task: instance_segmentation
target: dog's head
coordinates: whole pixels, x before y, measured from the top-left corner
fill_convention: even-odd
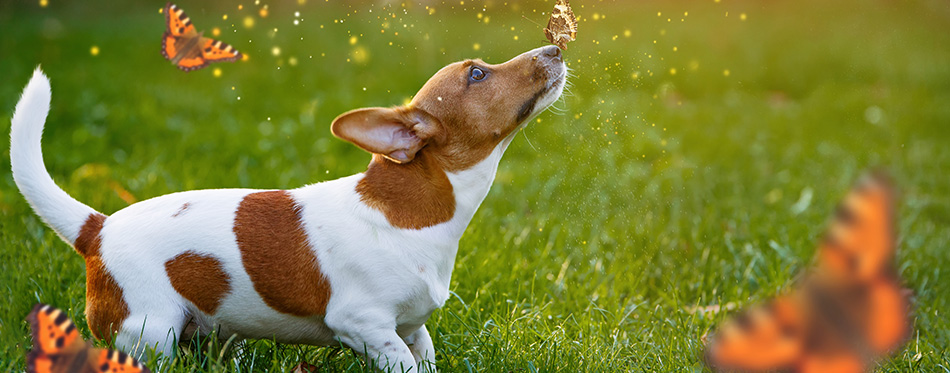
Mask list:
[[[509,139],[532,118],[557,100],[565,86],[567,69],[559,49],[553,45],[526,52],[502,64],[492,65],[479,60],[470,60],[453,63],[443,68],[428,81],[407,106],[391,108],[367,108],[351,111],[336,118],[331,126],[333,134],[358,146],[363,149],[397,163],[409,163],[422,152],[438,161],[446,171],[456,171],[468,169],[487,157],[503,141]]]

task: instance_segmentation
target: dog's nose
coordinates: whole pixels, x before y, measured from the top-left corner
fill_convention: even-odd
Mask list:
[[[543,48],[541,52],[542,56],[547,57],[553,60],[560,61],[561,59],[561,49],[556,46],[551,45]]]

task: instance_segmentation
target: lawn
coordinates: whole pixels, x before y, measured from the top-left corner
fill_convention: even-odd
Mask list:
[[[703,371],[701,337],[729,315],[689,313],[691,307],[734,303],[740,307],[761,302],[792,286],[796,275],[811,266],[816,243],[835,204],[864,169],[886,168],[900,187],[898,272],[915,295],[914,336],[880,370],[950,372],[950,89],[950,4],[941,0],[661,1],[573,0],[580,21],[578,39],[564,52],[572,71],[570,92],[515,139],[501,164],[494,186],[461,240],[448,303],[428,320],[443,371]],[[497,63],[545,43],[541,28],[554,1],[482,0],[366,2],[334,0],[178,2],[197,26],[249,55],[249,59],[184,74],[160,56],[164,1],[112,2],[98,6],[79,1],[33,0],[0,2],[0,127],[7,134],[13,108],[33,69],[40,63],[52,80],[53,100],[43,142],[46,165],[55,180],[74,197],[108,215],[136,201],[182,190],[210,188],[291,188],[361,172],[370,158],[365,152],[330,135],[329,124],[336,115],[356,107],[402,105],[440,66],[469,57]],[[9,170],[9,147],[4,144],[0,161],[0,370],[22,370],[31,339],[24,318],[36,301],[65,308],[87,338],[91,338],[84,319],[84,268],[82,260],[32,213],[15,186]],[[365,367],[351,351],[257,341],[241,357],[186,352],[171,365],[172,371],[288,370],[302,359],[329,370],[363,371]]]

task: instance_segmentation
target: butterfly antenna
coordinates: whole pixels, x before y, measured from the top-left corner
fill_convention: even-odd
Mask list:
[[[547,27],[545,26],[540,24],[535,21],[528,18],[523,14],[522,13],[522,18],[543,28],[543,27]]]

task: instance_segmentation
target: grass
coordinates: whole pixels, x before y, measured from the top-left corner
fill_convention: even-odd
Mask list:
[[[565,52],[573,72],[571,93],[518,137],[502,161],[494,186],[462,239],[448,302],[429,319],[440,369],[450,371],[703,371],[700,337],[729,315],[693,315],[684,308],[733,302],[743,307],[765,300],[792,284],[795,275],[809,266],[826,217],[857,176],[870,167],[886,167],[901,186],[899,273],[916,295],[913,338],[880,369],[884,371],[950,371],[950,272],[950,155],[950,7],[938,0],[751,1],[575,1],[573,5],[581,17],[579,39]],[[180,3],[200,29],[222,28],[222,38],[250,56],[250,61],[217,65],[188,74],[176,70],[159,55],[163,3],[71,4],[53,0],[43,9],[34,2],[0,3],[0,124],[6,132],[18,94],[40,62],[52,81],[53,102],[44,138],[45,162],[54,179],[72,195],[106,214],[127,206],[119,192],[126,191],[138,200],[188,189],[233,187],[290,188],[363,171],[369,155],[329,135],[329,122],[338,114],[357,107],[400,105],[441,65],[476,56],[496,63],[543,44],[541,29],[520,16],[544,23],[548,1],[456,1],[435,3],[433,15],[416,1],[405,1],[407,7],[337,1],[273,2],[265,19],[251,2]],[[90,339],[84,316],[84,268],[80,258],[33,214],[16,189],[7,165],[0,168],[0,307],[0,370],[22,370],[30,339],[24,317],[39,300],[64,308]],[[241,358],[187,353],[173,363],[171,371],[288,370],[303,359],[332,370],[362,371],[366,367],[349,351],[256,341]],[[10,164],[6,146],[0,164]],[[254,27],[242,24],[252,14]]]

